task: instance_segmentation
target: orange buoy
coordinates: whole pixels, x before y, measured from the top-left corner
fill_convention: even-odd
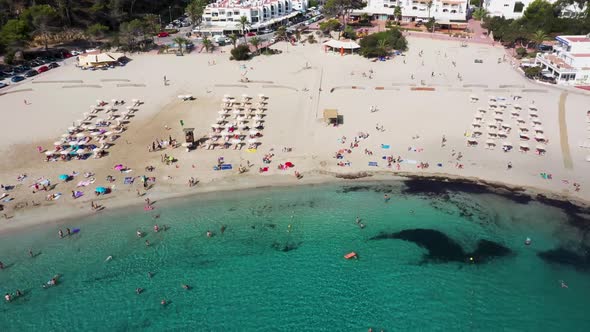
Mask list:
[[[357,254],[355,252],[351,252],[349,253],[345,255],[344,254],[344,258],[349,259],[356,258],[354,259],[358,258]]]

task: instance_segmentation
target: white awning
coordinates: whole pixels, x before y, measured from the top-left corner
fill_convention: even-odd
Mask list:
[[[344,41],[340,41],[331,39],[323,44],[326,46],[339,49],[341,48],[346,49],[356,49],[360,48],[360,47],[356,42],[348,40]]]

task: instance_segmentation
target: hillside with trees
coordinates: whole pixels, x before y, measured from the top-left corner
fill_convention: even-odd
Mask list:
[[[194,22],[199,22],[207,0],[172,0],[168,1],[154,0],[0,0],[0,53],[6,53],[32,46],[37,47],[78,40],[85,40],[91,42],[110,36],[114,44],[126,43],[128,48],[142,46],[140,42],[156,33],[172,19],[176,18],[188,11]]]

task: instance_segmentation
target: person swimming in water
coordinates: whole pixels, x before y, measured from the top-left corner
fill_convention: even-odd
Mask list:
[[[559,280],[561,288],[569,288],[567,284],[562,280]]]
[[[357,216],[356,219],[356,223],[359,224],[360,224],[361,219]]]
[[[143,233],[142,231],[138,229],[136,232],[137,237],[139,238],[143,237]]]
[[[166,306],[167,305],[167,301],[164,299],[162,299],[160,303],[161,303],[162,306]]]
[[[143,291],[143,289],[141,288],[136,288],[136,294],[138,294],[138,295],[142,293]]]
[[[210,238],[212,237],[212,232],[211,231],[207,231],[206,234],[207,237]]]
[[[385,194],[384,197],[385,202],[389,202],[390,198],[391,197],[387,194]]]
[[[150,245],[150,244],[149,240],[146,240],[145,243],[146,247],[149,247]]]
[[[64,236],[64,234],[62,230],[60,229],[59,228],[58,234],[60,238],[63,238]]]
[[[148,278],[152,278],[153,277],[153,273],[152,272],[148,272],[147,274]]]
[[[183,284],[181,285],[183,289],[188,290],[190,290],[191,287],[190,286],[186,284]]]
[[[113,256],[109,255],[111,256],[108,256],[105,260],[105,262],[107,262],[113,259]]]
[[[7,302],[11,302],[12,300],[12,295],[8,293],[5,294],[5,299]]]
[[[154,230],[154,232],[159,232],[159,227],[156,223],[153,228]]]
[[[18,289],[17,289],[15,293],[15,296],[18,297],[25,295]]]
[[[221,234],[225,234],[224,233],[226,229],[226,226],[224,225],[222,225],[220,230]]]

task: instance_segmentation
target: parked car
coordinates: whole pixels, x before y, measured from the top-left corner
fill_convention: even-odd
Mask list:
[[[163,38],[161,37],[168,37],[170,34],[167,32],[164,31],[159,33],[158,32],[157,37]]]
[[[53,62],[49,64],[48,67],[50,69],[58,68],[59,66],[60,65],[55,62]]]
[[[42,73],[48,71],[50,68],[47,66],[42,66],[38,68],[37,71],[38,73]]]
[[[246,35],[247,37],[251,37],[256,36],[256,33],[254,32],[250,32],[246,33]]]
[[[35,70],[28,70],[30,71],[26,72],[24,76],[27,77],[32,77],[38,75],[38,72]]]
[[[1,72],[6,76],[11,76],[15,75],[15,73],[13,69],[11,68],[6,68]]]
[[[25,80],[25,77],[18,75],[16,76],[14,76],[11,78],[11,82],[15,83]]]
[[[8,85],[8,84],[1,82],[0,83],[0,89],[3,88],[7,87]]]

